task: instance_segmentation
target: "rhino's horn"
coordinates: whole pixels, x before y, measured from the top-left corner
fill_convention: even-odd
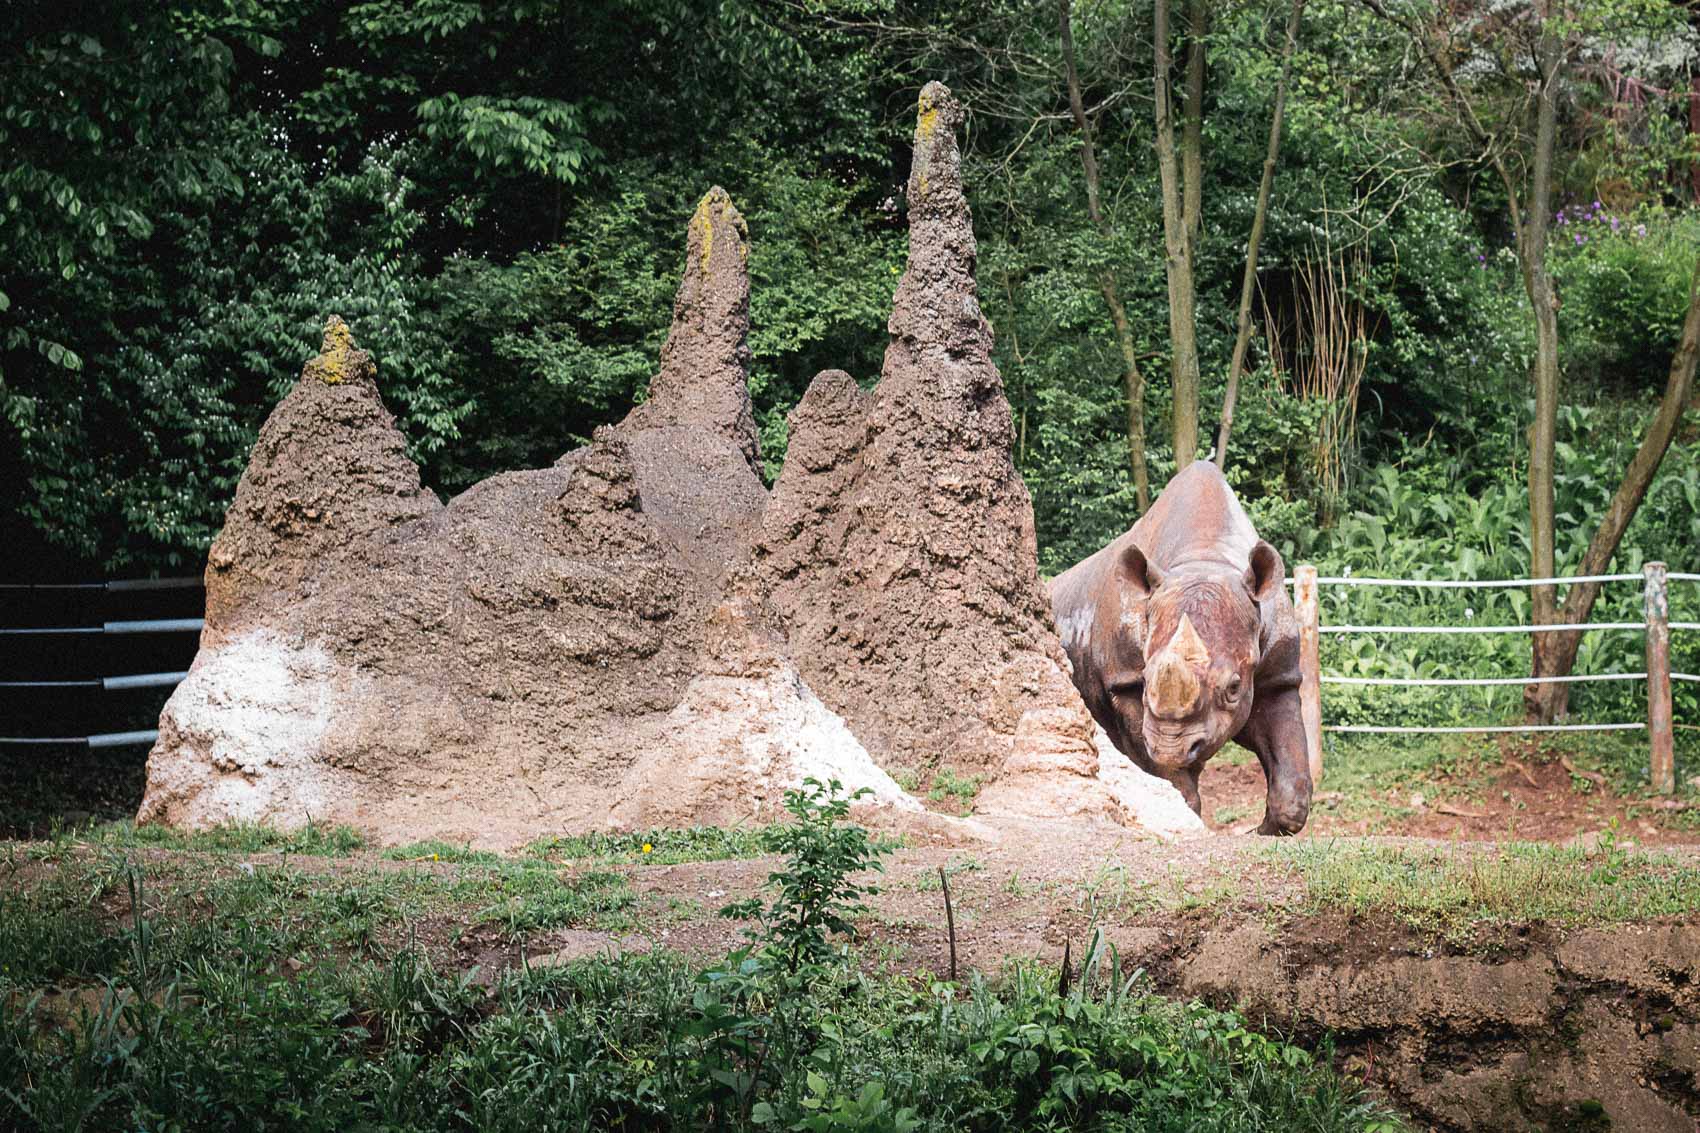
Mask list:
[[[1199,691],[1198,670],[1209,665],[1209,650],[1185,614],[1169,642],[1157,657],[1148,691],[1150,708],[1159,715],[1177,716],[1185,714],[1192,708]]]

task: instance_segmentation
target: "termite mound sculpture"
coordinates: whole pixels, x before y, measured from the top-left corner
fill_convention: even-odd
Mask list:
[[[646,402],[549,468],[498,474],[444,504],[425,488],[377,388],[375,363],[332,318],[321,350],[264,425],[207,566],[207,622],[196,663],[163,712],[139,819],[177,824],[347,822],[388,843],[440,837],[502,848],[561,831],[737,822],[775,817],[782,791],[809,775],[872,791],[866,806],[894,825],[940,829],[883,769],[941,766],[991,779],[978,808],[987,815],[1099,818],[1172,832],[1198,825],[1169,788],[1101,758],[1051,623],[1037,572],[1031,503],[1010,459],[1010,415],[973,285],[974,244],[954,134],[961,112],[945,87],[932,83],[922,92],[910,186],[911,257],[895,300],[883,376],[869,393],[838,371],[820,375],[792,416],[792,446],[771,498],[762,485],[748,388],[748,231],[726,193],[713,189],[693,214],[671,330]]]

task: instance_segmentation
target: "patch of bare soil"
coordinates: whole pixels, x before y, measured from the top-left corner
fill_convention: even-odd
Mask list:
[[[1676,824],[1696,805],[1685,801],[1619,795],[1602,775],[1579,768],[1574,772],[1556,758],[1543,759],[1526,751],[1507,751],[1504,761],[1448,777],[1437,770],[1433,784],[1401,785],[1351,799],[1330,788],[1326,776],[1319,786],[1304,836],[1393,835],[1449,840],[1519,840],[1561,842],[1593,836],[1616,823],[1617,837],[1642,846],[1700,845],[1700,822]],[[1265,776],[1254,759],[1234,764],[1212,763],[1201,780],[1205,821],[1213,831],[1237,831],[1254,824],[1264,808]]]

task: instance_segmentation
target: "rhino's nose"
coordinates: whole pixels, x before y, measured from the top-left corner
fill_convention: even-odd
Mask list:
[[[1201,737],[1196,739],[1188,746],[1186,764],[1190,765],[1197,762],[1205,746],[1205,740]]]

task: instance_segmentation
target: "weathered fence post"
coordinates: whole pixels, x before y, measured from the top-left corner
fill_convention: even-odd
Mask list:
[[[1316,566],[1306,564],[1297,567],[1295,578],[1295,606],[1300,628],[1301,710],[1306,739],[1310,775],[1313,784],[1321,782],[1323,771],[1319,639],[1319,616]]]
[[[1644,563],[1646,632],[1646,661],[1648,696],[1648,714],[1647,725],[1650,742],[1651,785],[1657,793],[1672,794],[1675,787],[1668,618],[1667,569],[1664,562]]]

